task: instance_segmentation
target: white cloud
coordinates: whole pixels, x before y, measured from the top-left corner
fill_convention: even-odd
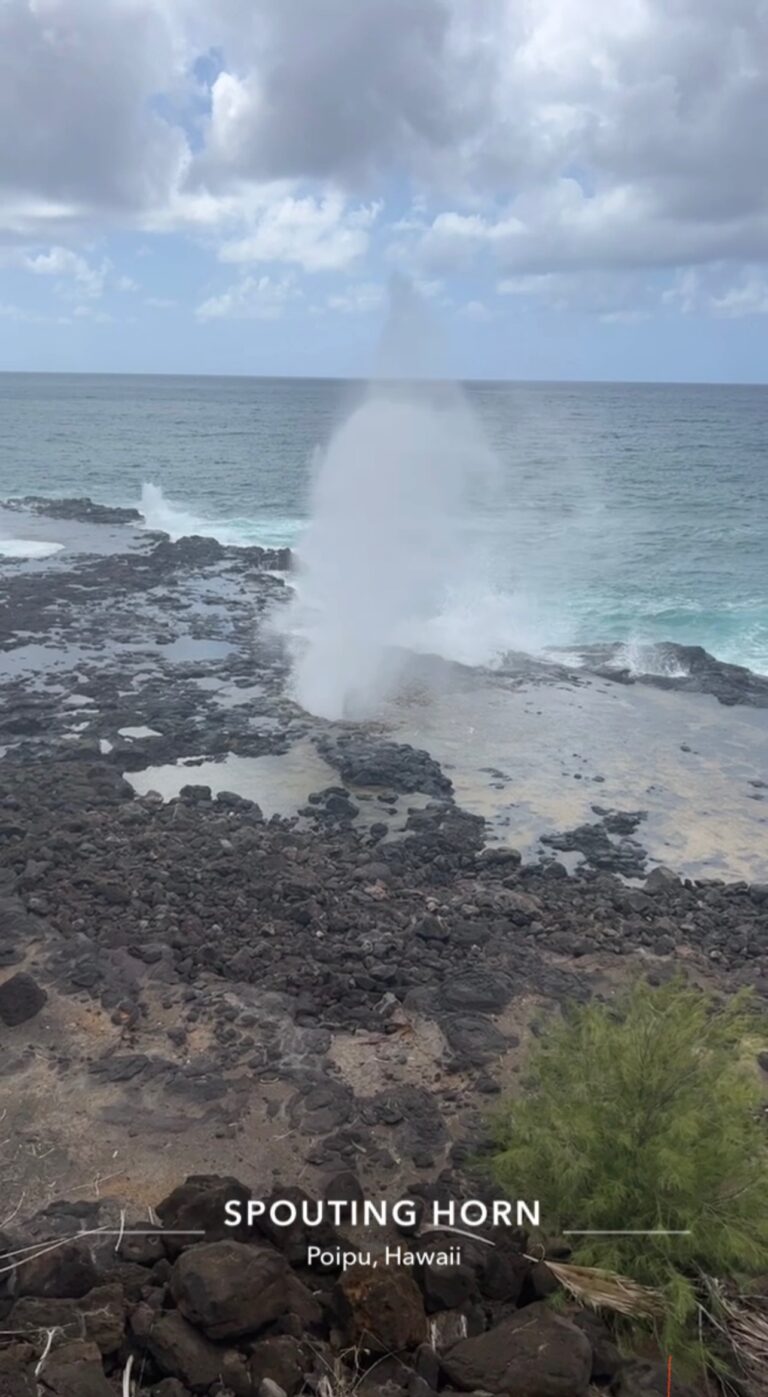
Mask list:
[[[639,309],[633,310],[618,310],[602,313],[599,317],[602,323],[610,324],[633,325],[642,323],[646,321],[650,318],[650,312]]]
[[[639,323],[670,294],[669,290],[662,292],[658,274],[642,270],[609,269],[578,272],[527,273],[499,280],[496,289],[501,297],[513,297],[519,302],[527,302],[560,312],[567,311],[597,316],[605,323]]]
[[[302,294],[290,277],[277,281],[266,275],[259,277],[247,275],[220,295],[208,298],[197,309],[196,313],[199,320],[226,319],[250,319],[271,320],[278,319],[287,307]]]
[[[689,269],[678,274],[673,285],[664,295],[664,302],[687,315],[706,314],[733,319],[768,314],[768,276],[755,269],[746,268],[735,282],[727,267],[721,266],[706,271]]]
[[[449,273],[491,257],[500,270],[514,275],[593,269],[670,267],[749,257],[751,244],[762,241],[768,253],[768,201],[764,215],[746,227],[742,222],[678,221],[655,204],[648,189],[623,184],[592,195],[573,177],[563,177],[540,190],[521,193],[500,215],[442,211],[409,240],[408,254],[418,268]]]
[[[754,276],[742,283],[731,287],[721,295],[711,297],[711,309],[716,314],[731,318],[739,318],[744,316],[768,314],[768,279],[760,276]]]
[[[94,217],[131,218],[136,211],[166,199],[169,190],[182,176],[190,154],[184,131],[157,113],[155,96],[176,86],[187,58],[181,32],[171,21],[171,7],[161,0],[3,0],[0,5],[0,128],[4,134],[0,156],[0,226],[22,236],[41,233],[41,224],[84,222]]]
[[[349,208],[341,195],[331,194],[323,198],[306,197],[302,198],[286,197],[267,207],[258,219],[254,228],[244,237],[225,242],[219,252],[221,261],[239,263],[280,262],[298,265],[308,273],[343,269],[366,253],[369,241],[369,230],[380,210],[377,204]]]
[[[92,298],[99,298],[103,294],[107,277],[111,269],[111,262],[104,258],[98,266],[90,264],[85,257],[61,246],[53,246],[48,252],[21,254],[20,265],[26,270],[37,275],[59,277],[59,288],[66,291],[68,281],[76,294]]]
[[[72,313],[73,317],[86,320],[100,324],[112,323],[114,318],[107,312],[101,309],[85,304],[78,304],[74,308]]]
[[[219,168],[256,180],[285,177],[365,185],[386,169],[423,170],[460,147],[467,129],[481,122],[486,96],[483,87],[482,43],[468,42],[461,0],[330,0],[310,5],[302,0],[230,0],[225,6],[232,48],[223,47],[230,60],[213,85],[211,118],[207,138],[209,155]],[[475,0],[473,11],[489,10],[488,0]]]
[[[491,320],[493,317],[492,313],[484,302],[477,300],[470,300],[459,308],[458,313],[463,318],[475,323],[485,323]]]
[[[702,297],[701,272],[691,267],[676,275],[673,285],[664,291],[661,298],[663,304],[677,308],[685,314],[693,314],[702,308]]]
[[[532,275],[558,276],[731,265],[732,280],[705,303],[714,315],[762,314],[761,282],[739,280],[738,269],[767,263],[768,259],[768,86],[768,4],[762,0],[589,0],[240,0],[0,0],[0,129],[14,134],[0,147],[0,231],[18,245],[92,243],[112,228],[188,232],[227,262],[257,266],[279,264],[321,274],[364,264],[378,210],[371,192],[397,189],[398,215],[390,228],[394,256],[425,282],[448,279],[459,269],[486,271],[505,282]],[[70,268],[56,274],[87,295],[87,275]],[[220,70],[204,83],[195,60],[213,54]],[[600,313],[630,313],[635,307],[602,305]],[[361,265],[361,285],[374,275]]]
[[[12,303],[0,302],[0,319],[5,319],[27,323],[50,323],[52,318]]]
[[[344,291],[329,295],[326,300],[327,308],[347,314],[366,314],[380,309],[384,303],[385,297],[384,287],[376,283],[361,283],[347,287]]]

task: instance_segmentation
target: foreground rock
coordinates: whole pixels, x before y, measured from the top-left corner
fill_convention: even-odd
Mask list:
[[[372,1269],[361,1266],[345,1273],[338,1285],[337,1298],[346,1336],[350,1344],[377,1353],[397,1353],[417,1347],[427,1338],[427,1325],[423,1299],[420,1290],[408,1272],[400,1269]]]
[[[21,972],[12,976],[0,985],[0,1019],[8,1026],[12,1027],[26,1022],[36,1016],[47,1002],[47,994],[31,975]]]
[[[450,1382],[463,1391],[479,1391],[502,1394],[513,1393],[518,1397],[582,1397],[588,1390],[592,1366],[592,1349],[587,1337],[575,1326],[540,1304],[533,1304],[484,1334],[458,1344],[442,1357],[441,1365]]]
[[[176,1262],[170,1283],[171,1293],[182,1314],[212,1339],[233,1338],[256,1332],[289,1311],[291,1303],[288,1267],[283,1257],[270,1246],[249,1246],[236,1242],[222,1241],[188,1249]]]
[[[463,1293],[447,1290],[440,1299],[434,1276],[385,1263],[380,1246],[373,1265],[359,1265],[327,1277],[307,1265],[306,1255],[294,1267],[256,1231],[248,1242],[203,1239],[191,1242],[171,1266],[164,1252],[176,1253],[175,1239],[152,1227],[146,1237],[127,1235],[115,1246],[98,1234],[78,1244],[100,1283],[84,1293],[70,1258],[59,1266],[57,1292],[69,1281],[74,1293],[29,1295],[0,1303],[0,1397],[116,1397],[131,1358],[136,1392],[161,1397],[277,1397],[324,1389],[321,1382],[333,1375],[334,1391],[359,1390],[369,1397],[428,1397],[439,1388],[530,1397],[586,1397],[591,1374],[624,1381],[623,1397],[653,1391],[653,1365],[623,1364],[600,1322],[571,1305],[565,1317],[530,1299],[533,1293],[485,1271],[478,1256],[493,1249],[468,1239],[458,1241],[458,1271],[471,1278]],[[179,1216],[179,1201],[195,1199],[196,1221],[208,1217],[211,1232],[219,1226],[218,1204],[231,1186],[241,1198],[249,1192],[236,1180],[201,1176],[186,1182],[158,1206],[158,1213]],[[504,1254],[523,1263],[524,1234],[502,1231],[493,1235]],[[18,1262],[15,1288],[34,1262]],[[57,1204],[56,1214],[77,1213],[77,1204]],[[40,1239],[42,1215],[26,1225]],[[25,1256],[22,1231],[10,1249]],[[479,1304],[478,1283],[487,1300]]]

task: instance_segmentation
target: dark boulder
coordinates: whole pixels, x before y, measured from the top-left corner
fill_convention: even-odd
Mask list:
[[[489,1059],[497,1057],[507,1049],[508,1044],[503,1035],[490,1020],[480,1015],[470,1014],[449,1014],[440,1019],[440,1024],[451,1048],[470,1065],[483,1066]]]
[[[96,1288],[78,1300],[73,1299],[27,1296],[20,1298],[15,1304],[8,1317],[8,1328],[22,1331],[45,1330],[51,1327],[58,1327],[62,1333],[71,1337],[84,1337],[96,1344],[102,1354],[109,1354],[118,1350],[124,1338],[126,1323],[126,1305],[122,1286],[114,1284],[108,1284]]]
[[[490,1247],[478,1241],[461,1240],[462,1259],[474,1272],[481,1295],[486,1299],[512,1305],[517,1305],[531,1268],[531,1263],[523,1253],[521,1241],[523,1235],[515,1229],[510,1230],[499,1228],[493,1234],[494,1245]]]
[[[644,885],[645,891],[652,894],[672,894],[682,889],[682,882],[678,875],[665,866],[661,865],[652,870],[645,880]]]
[[[93,1258],[85,1244],[72,1242],[34,1257],[17,1269],[17,1286],[19,1296],[30,1296],[80,1299],[97,1286],[100,1278]]]
[[[131,1316],[131,1326],[138,1340],[146,1347],[161,1371],[184,1382],[191,1392],[206,1392],[222,1373],[223,1352],[207,1340],[177,1311],[170,1311],[158,1315],[146,1305],[139,1305]]]
[[[351,734],[332,739],[328,738],[318,743],[318,749],[328,762],[337,769],[346,784],[402,792],[420,792],[437,797],[451,796],[453,784],[443,773],[439,765],[426,751],[415,749],[410,745],[378,740],[369,735],[362,737]]]
[[[341,1239],[329,1219],[323,1219],[317,1227],[310,1227],[302,1220],[302,1205],[311,1201],[308,1194],[298,1186],[290,1186],[271,1196],[267,1201],[266,1215],[259,1219],[259,1230],[285,1257],[290,1265],[305,1265],[309,1245],[318,1246],[332,1252],[341,1244]],[[270,1204],[278,1200],[284,1200],[295,1205],[297,1213],[296,1219],[289,1224],[281,1225],[273,1221],[269,1216]]]
[[[157,1206],[156,1211],[166,1233],[202,1233],[206,1242],[224,1238],[242,1240],[250,1234],[246,1221],[237,1226],[227,1226],[225,1208],[227,1201],[236,1200],[244,1206],[251,1200],[250,1190],[234,1177],[213,1175],[191,1175]],[[165,1235],[163,1240],[168,1254],[174,1256],[185,1248],[203,1240],[200,1235],[174,1236]]]
[[[615,1343],[607,1326],[599,1316],[587,1309],[573,1315],[573,1323],[588,1337],[592,1347],[592,1381],[606,1382],[615,1379],[625,1366],[625,1361]]]
[[[513,994],[513,987],[510,981],[504,974],[487,972],[479,969],[470,969],[451,976],[442,987],[441,999],[446,1009],[456,1012],[497,1012],[504,1008]]]
[[[435,1263],[419,1265],[415,1273],[423,1294],[426,1311],[430,1314],[444,1310],[457,1309],[477,1295],[477,1286],[476,1277],[471,1267],[464,1265],[446,1266]]]
[[[515,1393],[515,1397],[585,1397],[589,1386],[592,1363],[592,1352],[589,1340],[576,1326],[553,1313],[544,1305],[536,1304],[515,1313],[493,1329],[457,1344],[441,1358],[443,1371],[450,1384],[464,1391],[481,1391],[497,1394]]]
[[[10,1343],[7,1347],[0,1348],[0,1397],[38,1397],[38,1386],[33,1373],[38,1357],[38,1351],[29,1343]]]
[[[74,1340],[60,1346],[52,1348],[38,1377],[38,1391],[49,1397],[114,1397],[114,1390],[104,1374],[100,1351],[96,1345],[85,1340]]]
[[[287,1335],[274,1335],[261,1340],[252,1346],[248,1367],[252,1384],[255,1392],[262,1380],[270,1380],[276,1383],[289,1397],[293,1397],[303,1387],[306,1374],[312,1366],[312,1356],[297,1338]]]
[[[379,1353],[396,1353],[420,1345],[427,1337],[427,1319],[422,1295],[413,1277],[405,1269],[356,1266],[345,1272],[337,1284],[334,1294],[336,1308],[349,1342]]]
[[[23,497],[15,497],[5,501],[5,507],[17,510],[24,510],[52,518],[102,524],[128,524],[141,522],[143,517],[137,508],[112,506],[96,503],[87,497],[77,497],[54,499],[30,495]]]
[[[290,1304],[288,1267],[283,1256],[268,1245],[248,1245],[234,1241],[224,1240],[191,1247],[183,1253],[175,1264],[171,1278],[171,1292],[182,1314],[212,1339],[231,1338],[258,1331],[288,1311]]]
[[[0,1018],[9,1027],[17,1026],[34,1018],[46,1004],[48,997],[46,992],[33,977],[25,972],[18,972],[0,985]]]

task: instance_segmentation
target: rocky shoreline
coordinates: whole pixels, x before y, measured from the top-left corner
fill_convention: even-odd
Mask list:
[[[487,839],[486,823],[457,804],[450,777],[426,751],[394,740],[380,725],[325,724],[300,711],[287,696],[287,655],[266,620],[285,594],[286,551],[225,547],[207,538],[170,539],[136,530],[136,514],[79,501],[23,501],[13,508],[66,521],[81,530],[78,546],[42,564],[6,563],[0,617],[0,1114],[5,1113],[0,1178],[14,1229],[6,1250],[152,1207],[190,1175],[227,1175],[258,1196],[298,1185],[319,1196],[342,1170],[368,1194],[440,1190],[455,1197],[477,1192],[469,1162],[482,1150],[489,1104],[515,1085],[528,1037],[565,1000],[605,994],[638,971],[660,980],[680,972],[727,992],[749,982],[768,998],[768,884],[685,879],[651,863],[642,844],[643,811],[594,804],[591,822],[548,835],[537,863]],[[302,1304],[282,1262],[279,1309],[239,1333],[226,1358],[209,1314],[194,1310],[179,1274],[193,1265],[156,1237],[141,1248],[91,1256],[85,1291],[58,1276],[64,1248],[32,1291],[6,1279],[4,1329],[23,1328],[17,1307],[35,1301],[29,1327],[39,1336],[60,1324],[47,1301],[70,1304],[76,1338],[64,1323],[39,1374],[41,1389],[61,1396],[118,1392],[129,1355],[147,1366],[145,1390],[172,1397],[192,1391],[292,1394],[307,1385],[327,1397],[323,1365],[360,1344],[360,1315],[346,1332],[345,1282],[298,1274]],[[475,1257],[436,1282],[395,1274],[393,1302],[359,1292],[373,1311],[402,1317],[407,1329],[386,1337],[386,1347],[408,1356],[378,1365],[363,1384],[420,1397],[445,1386],[551,1397],[579,1397],[594,1382],[626,1397],[662,1391],[651,1371],[595,1368],[603,1343],[538,1309],[539,1294],[520,1238],[503,1240],[510,1272],[498,1295]],[[564,1368],[546,1387],[508,1373],[443,1362],[425,1306],[479,1344],[485,1331],[526,1320],[566,1326]],[[217,1295],[231,1266],[278,1266],[269,1238],[229,1239],[200,1261]],[[35,1393],[42,1344],[21,1339],[0,1352],[0,1393]],[[765,680],[741,682],[719,670],[723,701],[761,706]],[[199,777],[218,767],[246,788],[255,770],[265,786],[261,801]],[[106,1348],[82,1317],[89,1295],[109,1331]],[[170,799],[152,790],[171,769],[179,776]],[[266,1344],[276,1361],[251,1361]],[[157,1210],[166,1228],[177,1204]]]

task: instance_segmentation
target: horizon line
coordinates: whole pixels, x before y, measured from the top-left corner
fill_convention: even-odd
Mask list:
[[[768,380],[678,379],[642,379],[560,378],[538,377],[530,378],[426,376],[422,377],[365,375],[269,374],[228,373],[160,370],[61,370],[0,369],[0,378],[19,377],[97,378],[175,378],[275,382],[356,383],[395,383],[530,386],[615,386],[731,388],[768,388]]]

